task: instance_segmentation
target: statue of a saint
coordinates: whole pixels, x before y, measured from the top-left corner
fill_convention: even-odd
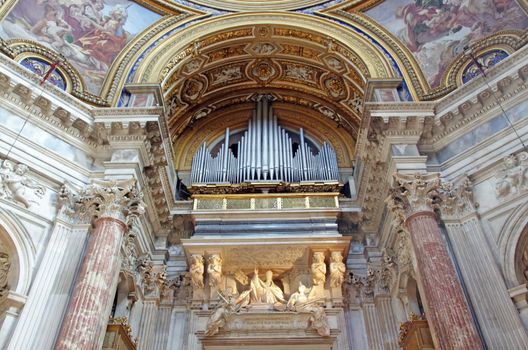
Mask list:
[[[266,272],[264,281],[259,278],[258,273],[258,269],[254,269],[254,274],[250,282],[250,289],[241,293],[237,301],[243,308],[249,304],[257,304],[262,303],[267,304],[286,303],[283,292],[273,281],[273,273],[270,269]]]

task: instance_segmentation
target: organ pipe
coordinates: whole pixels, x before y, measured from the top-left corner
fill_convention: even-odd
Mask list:
[[[336,154],[332,147],[325,141],[316,155],[306,141],[303,128],[299,129],[299,145],[293,154],[293,141],[287,131],[280,126],[267,97],[263,96],[257,103],[257,108],[253,113],[248,124],[248,128],[237,143],[237,156],[230,147],[230,129],[226,127],[224,141],[216,155],[212,155],[204,142],[194,155],[192,161],[191,180],[192,184],[228,183],[232,184],[246,182],[270,182],[337,181],[339,177]]]

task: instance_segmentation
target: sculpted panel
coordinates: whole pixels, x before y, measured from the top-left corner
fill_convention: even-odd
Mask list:
[[[45,188],[27,177],[28,167],[24,164],[16,164],[8,160],[3,160],[0,172],[0,198],[6,198],[22,205],[27,208],[28,208],[45,194]]]

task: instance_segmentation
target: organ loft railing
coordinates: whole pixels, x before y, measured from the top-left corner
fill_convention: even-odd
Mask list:
[[[326,142],[318,149],[306,140],[302,127],[297,135],[292,135],[278,124],[277,117],[273,112],[270,99],[266,96],[259,96],[256,109],[249,122],[247,130],[237,137],[238,141],[230,146],[231,133],[229,127],[225,131],[225,139],[214,156],[204,142],[195,154],[192,161],[191,180],[192,186],[212,184],[269,183],[278,182],[292,183],[315,182],[337,183],[339,178],[336,154],[333,148]]]

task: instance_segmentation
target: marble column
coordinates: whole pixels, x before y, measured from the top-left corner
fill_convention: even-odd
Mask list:
[[[411,175],[395,174],[396,187],[391,191],[389,206],[394,213],[397,221],[404,222],[409,234],[416,260],[416,270],[420,292],[430,327],[435,347],[439,349],[484,349],[472,317],[460,283],[457,278],[455,270],[436,220],[436,215],[433,209],[437,199],[440,183],[439,174],[417,174]]]
[[[72,297],[64,319],[55,349],[59,350],[74,349],[91,349],[95,350],[101,348],[117,284],[119,271],[121,263],[119,252],[123,236],[127,231],[127,217],[131,215],[138,215],[142,213],[143,209],[141,197],[135,190],[135,180],[131,179],[123,181],[98,181],[89,186],[80,194],[79,202],[85,209],[84,215],[96,217]]]
[[[476,212],[472,196],[472,183],[466,178],[457,186],[447,183],[443,183],[440,192],[441,203],[439,205],[442,219],[444,223],[456,257],[459,264],[461,274],[474,307],[476,316],[479,321],[483,336],[489,349],[528,349],[528,337],[515,306],[511,300],[504,281],[487,241]]]

